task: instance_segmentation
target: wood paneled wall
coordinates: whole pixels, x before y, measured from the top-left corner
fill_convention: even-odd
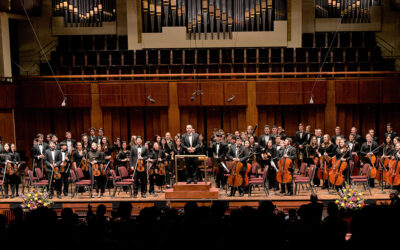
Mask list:
[[[71,130],[76,139],[91,126],[104,128],[107,136],[113,141],[117,136],[127,141],[131,135],[141,135],[151,140],[155,134],[163,135],[167,131],[184,133],[186,124],[192,124],[199,133],[210,136],[214,128],[221,128],[229,132],[246,130],[247,123],[259,123],[258,134],[262,134],[264,124],[283,126],[287,135],[292,135],[296,132],[298,123],[310,124],[312,129],[321,128],[324,132],[332,134],[335,126],[339,125],[347,136],[352,126],[358,127],[363,136],[369,128],[376,128],[379,136],[382,140],[386,123],[390,121],[396,131],[400,132],[400,114],[398,94],[400,90],[399,78],[388,78],[376,77],[372,78],[305,79],[274,79],[206,80],[176,80],[106,81],[61,83],[62,89],[68,98],[66,107],[61,109],[62,96],[56,84],[51,82],[23,82],[16,86],[7,84],[0,85],[0,136],[11,142],[13,135],[14,124],[11,110],[15,107],[15,127],[17,144],[21,150],[30,150],[33,138],[39,133],[55,133],[63,139],[65,130]],[[202,90],[203,94],[195,97],[194,101],[189,100],[196,88]],[[151,103],[146,97],[150,95],[157,102]],[[310,105],[311,90],[314,104]],[[233,102],[226,101],[234,95]],[[21,98],[22,102],[15,102],[16,98]]]

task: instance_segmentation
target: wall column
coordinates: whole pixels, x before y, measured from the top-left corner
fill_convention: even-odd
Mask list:
[[[102,110],[100,104],[99,88],[99,84],[97,83],[92,83],[91,86],[91,103],[92,101],[91,110],[91,114],[90,112],[91,120],[91,127],[93,127],[98,128],[103,127],[103,117]]]
[[[251,125],[254,127],[258,122],[258,112],[256,102],[256,83],[255,81],[251,81],[247,83],[247,87],[248,103],[246,110],[246,119],[247,125]]]
[[[180,112],[178,102],[178,95],[177,82],[169,82],[169,97],[168,118],[168,124],[169,132],[173,135],[177,134],[180,130]]]
[[[328,80],[327,83],[327,94],[325,110],[325,129],[324,133],[333,134],[337,123],[336,107],[335,90],[335,80]]]
[[[0,13],[0,76],[5,77],[12,77],[11,58],[10,50],[11,50],[10,46],[9,25],[9,21],[8,17],[6,13]]]

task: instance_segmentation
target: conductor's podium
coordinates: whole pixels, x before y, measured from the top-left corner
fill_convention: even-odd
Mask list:
[[[218,188],[212,188],[210,182],[199,182],[196,184],[190,183],[192,184],[186,184],[186,182],[179,182],[173,186],[173,189],[167,190],[166,191],[165,195],[165,199],[216,199],[218,198],[219,190]]]

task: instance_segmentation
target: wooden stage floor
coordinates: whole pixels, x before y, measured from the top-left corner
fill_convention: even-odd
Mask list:
[[[64,208],[71,208],[76,212],[82,216],[86,213],[89,204],[94,208],[103,203],[109,212],[113,209],[117,208],[120,202],[130,202],[133,207],[132,215],[138,215],[140,210],[146,207],[157,206],[167,206],[182,209],[187,201],[196,201],[199,206],[207,206],[211,205],[213,201],[218,200],[225,202],[229,210],[244,206],[257,207],[261,201],[270,200],[275,204],[278,209],[285,211],[291,208],[297,208],[304,204],[310,203],[309,202],[311,192],[307,190],[301,190],[297,195],[291,196],[283,196],[270,190],[270,196],[266,196],[264,192],[256,188],[249,197],[246,193],[244,197],[229,197],[223,189],[219,191],[218,199],[165,199],[165,193],[157,193],[157,197],[148,195],[146,198],[141,198],[139,193],[138,198],[130,197],[129,193],[122,192],[114,197],[110,196],[108,190],[106,190],[105,196],[101,198],[90,198],[88,192],[78,194],[73,198],[71,197],[53,198],[54,208],[59,211]],[[359,190],[363,192],[367,204],[390,202],[389,197],[390,189],[384,189],[383,195],[380,188],[372,188],[372,195],[360,187]],[[22,198],[18,197],[11,199],[0,199],[0,213],[18,206],[22,202]],[[317,192],[319,199],[325,205],[336,200],[338,194],[318,188]]]

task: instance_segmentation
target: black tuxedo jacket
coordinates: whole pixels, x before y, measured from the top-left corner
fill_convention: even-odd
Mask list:
[[[62,158],[61,151],[60,151],[56,149],[54,151],[54,159],[52,155],[52,151],[51,149],[47,149],[45,153],[45,162],[47,169],[47,171],[51,171],[52,169],[50,165],[54,163],[57,165],[55,166],[60,166],[62,162]]]
[[[192,133],[192,147],[195,148],[195,152],[191,153],[187,151],[189,147],[190,148],[191,147],[189,137],[189,133],[188,135],[187,133],[182,136],[182,141],[181,145],[184,149],[187,155],[188,154],[196,154],[198,151],[200,147],[199,134],[195,133]]]
[[[136,145],[132,147],[130,153],[130,162],[131,166],[136,166],[136,165],[138,158],[138,146]],[[141,157],[142,157],[144,161],[148,159],[149,152],[145,146],[141,146]]]

